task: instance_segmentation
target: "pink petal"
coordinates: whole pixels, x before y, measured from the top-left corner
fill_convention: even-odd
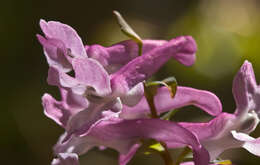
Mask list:
[[[243,133],[238,133],[235,131],[233,131],[231,132],[234,138],[240,141],[246,142],[243,144],[243,148],[244,148],[250,152],[251,153],[255,155],[260,157],[260,138],[255,139],[255,138],[252,137],[247,134]]]
[[[121,99],[124,105],[131,106],[131,107],[136,105],[142,98],[144,94],[144,89],[142,81],[141,83],[139,83],[135,86],[129,91],[128,90],[128,94],[127,92],[126,95],[121,97],[120,99]]]
[[[237,109],[236,113],[238,114],[242,113],[246,109],[248,110],[250,105],[250,108],[255,108],[255,101],[251,102],[249,101],[253,99],[254,101],[254,96],[256,92],[257,87],[255,79],[254,70],[253,72],[252,64],[247,61],[245,61],[243,65],[241,67],[239,71],[236,75],[233,81],[233,86],[232,90],[236,103]]]
[[[71,27],[65,24],[59,23],[61,22],[51,21],[47,22],[44,20],[40,20],[40,26],[47,39],[55,39],[60,40],[64,44],[66,48],[71,50],[71,55],[75,57],[87,57],[87,55],[83,44],[81,39],[78,35],[76,31]]]
[[[162,46],[155,48],[152,50],[141,56],[137,57],[130,62],[115,73],[111,75],[111,82],[112,90],[116,92],[121,94],[126,93],[133,87],[138,83],[144,81],[157,71],[160,67],[173,57],[186,64],[191,64],[195,61],[196,44],[192,37],[186,36],[188,37],[181,37],[174,39],[167,43]]]
[[[85,145],[89,149],[89,145],[93,145],[93,144],[105,146],[113,148],[120,152],[122,154],[127,154],[131,150],[132,146],[138,143],[140,139],[154,139],[158,141],[162,141],[166,143],[169,148],[174,148],[188,145],[193,149],[194,155],[194,160],[196,165],[207,165],[209,158],[208,152],[202,147],[197,139],[193,134],[182,127],[175,123],[163,120],[155,119],[126,120],[123,120],[117,117],[113,117],[106,120],[102,120],[93,125],[86,133],[81,135],[78,139],[71,139],[66,142],[67,144],[70,141],[75,141],[65,147],[60,144],[56,146],[64,149],[72,147],[74,153],[77,148],[80,147],[80,151],[84,151],[81,146]],[[84,152],[79,152],[82,154]]]
[[[127,40],[116,44],[111,46],[112,47],[105,47],[98,45],[85,46],[88,56],[95,59],[101,63],[106,69],[109,73],[112,73],[116,71],[124,65],[136,57],[138,57],[138,46],[135,42],[131,40]],[[159,40],[143,40],[143,44],[142,53],[144,54],[153,49],[166,43],[167,43],[167,41]]]
[[[82,110],[88,106],[88,104],[87,100],[74,94],[70,91],[64,90],[66,89],[61,89],[62,96],[62,100],[60,101],[55,100],[52,96],[48,94],[44,94],[44,95],[42,98],[42,102],[44,109],[44,111],[45,115],[55,121],[56,123],[65,128],[69,119],[75,114]]]
[[[223,131],[224,131],[223,128],[228,124],[226,123],[230,120],[234,120],[235,118],[234,114],[222,113],[220,115],[213,119],[209,122],[201,123],[192,123],[184,122],[178,123],[182,126],[197,135],[200,140],[208,140],[217,136]]]
[[[44,94],[44,96],[42,98],[42,102],[44,109],[44,111],[45,115],[53,120],[58,124],[64,128],[68,120],[71,115],[71,113],[63,107],[61,102],[55,100],[52,96],[48,94]]]
[[[191,88],[178,86],[176,94],[174,98],[171,98],[170,92],[169,91],[166,87],[162,87],[158,89],[157,94],[155,97],[155,105],[158,113],[161,113],[186,106],[191,105],[197,106],[211,115],[215,116],[219,114],[222,110],[222,106],[220,101],[217,96],[210,92],[202,90],[199,90]],[[133,119],[147,116],[150,112],[149,107],[148,105],[145,97],[142,98],[142,99],[136,106],[132,107],[124,106],[122,111],[123,112],[119,115],[124,118],[129,118]]]
[[[42,45],[44,49],[44,53],[48,62],[49,66],[54,67],[64,72],[67,72],[71,70],[72,68],[72,67],[67,56],[65,56],[66,50],[65,46],[64,45],[61,41],[54,39],[46,39],[40,35],[37,35],[37,37],[39,41]]]
[[[90,86],[94,88],[96,92],[99,96],[103,96],[107,95],[111,93],[110,81],[109,76],[105,69],[103,68],[101,64],[99,64],[96,60],[88,58],[83,58],[85,59],[79,58],[75,58],[72,63],[75,72],[75,76],[78,81],[83,82],[86,86]]]
[[[48,76],[47,81],[49,85],[52,85],[57,86],[61,88],[67,88],[72,90],[75,94],[82,95],[83,98],[85,96],[83,96],[86,91],[87,86],[81,82],[65,73],[53,67],[50,67],[48,72]]]
[[[240,147],[242,143],[233,139],[230,133],[230,128],[235,128],[237,120],[235,115],[226,113],[223,113],[218,116],[209,122],[207,123],[178,123],[182,126],[195,134],[199,139],[201,143],[208,151],[210,155],[210,160],[214,160],[223,152],[228,149],[232,148],[236,148]]]

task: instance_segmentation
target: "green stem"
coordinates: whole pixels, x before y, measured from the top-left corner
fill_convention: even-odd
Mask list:
[[[154,96],[151,91],[148,90],[152,88],[148,88],[144,83],[144,92],[146,93],[144,93],[148,104],[150,109],[152,119],[153,118],[157,118],[160,116],[158,116],[154,102]]]
[[[159,116],[158,116],[154,102],[154,98],[155,94],[154,94],[155,92],[150,90],[154,90],[150,88],[148,88],[144,83],[144,93],[150,109],[152,119],[153,118],[159,118]],[[164,151],[160,152],[159,152],[161,156],[164,161],[165,165],[175,165],[172,159],[169,151],[166,144],[163,142],[158,142],[164,147]]]
[[[142,54],[142,50],[143,44],[144,43],[140,42],[138,44],[138,55],[141,56]]]
[[[180,165],[180,164],[184,159],[191,151],[192,150],[188,147],[185,147],[184,149],[179,156],[176,162],[176,165]]]
[[[160,154],[164,161],[165,165],[175,165],[170,155],[170,153],[168,149],[166,144],[164,142],[160,142],[160,143],[164,148],[165,149],[162,153],[161,151]]]

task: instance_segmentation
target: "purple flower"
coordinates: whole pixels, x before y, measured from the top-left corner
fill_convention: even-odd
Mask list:
[[[222,110],[222,106],[220,101],[217,96],[210,92],[191,88],[178,86],[176,96],[172,98],[169,91],[166,87],[162,87],[158,89],[157,94],[154,99],[156,108],[158,114],[186,106],[191,105],[197,106],[197,107],[214,116],[218,115]],[[133,107],[129,107],[124,105],[123,109],[120,114],[119,114],[121,118],[130,119],[147,118],[149,114],[149,107],[144,96],[137,105]],[[121,163],[121,165],[124,165],[131,160],[137,150],[141,146],[133,145],[130,151],[126,154],[121,154],[119,160]],[[207,164],[207,156],[203,155],[200,159],[204,159]],[[185,146],[185,143],[179,144],[179,148]],[[176,146],[169,146],[169,148],[176,148]],[[167,140],[166,143],[168,145]]]
[[[113,148],[120,152],[120,157],[119,161],[121,165],[127,164],[131,159],[141,144],[139,139],[154,139],[165,142],[169,148],[175,148],[189,145],[193,148],[195,156],[195,161],[199,164],[208,163],[207,153],[197,140],[197,138],[185,129],[179,126],[178,124],[158,119],[144,119],[149,112],[149,108],[144,97],[137,105],[132,108],[124,105],[122,112],[115,113],[107,111],[103,113],[104,117],[94,124],[92,126],[89,130],[79,136],[72,136],[71,138],[64,142],[64,138],[66,137],[66,132],[59,140],[54,149],[56,153],[65,152],[74,152],[81,155],[83,154],[95,146],[105,146]],[[188,105],[195,105],[212,115],[218,115],[221,111],[221,104],[218,98],[213,94],[209,92],[185,87],[178,87],[178,89],[174,99],[171,98],[169,90],[163,87],[158,89],[158,93],[155,98],[156,107],[159,113],[165,112],[168,109],[177,108]],[[170,132],[174,130],[175,133]],[[182,141],[179,140],[180,136]],[[176,136],[176,131],[178,132]]]
[[[104,47],[100,45],[95,45],[85,46],[87,53],[89,57],[95,59],[100,62],[109,73],[113,73],[133,59],[137,57],[138,57],[138,45],[132,40],[127,40],[113,45],[109,47]],[[176,54],[176,50],[173,45],[163,50],[168,52],[167,53],[167,54],[172,57],[179,62],[187,66],[188,66],[192,65],[195,61],[196,57],[194,53],[190,52],[195,52],[196,46],[191,41],[190,44],[186,44],[186,51],[180,51]],[[142,53],[145,54],[152,51],[154,48],[165,46],[170,43],[172,45],[176,44],[176,46],[180,46],[178,42],[181,42],[181,39],[185,39],[187,37],[180,37],[180,38],[169,40],[171,41],[159,40],[143,40],[143,42]],[[192,40],[189,36],[188,38]]]
[[[55,121],[60,125],[65,128],[68,133],[68,137],[74,133],[80,134],[88,130],[90,126],[101,118],[101,111],[108,110],[117,111],[122,109],[122,103],[129,106],[135,106],[143,95],[143,87],[141,82],[148,78],[154,73],[166,62],[172,57],[184,64],[190,65],[194,62],[196,49],[196,42],[190,37],[181,37],[168,41],[156,41],[150,40],[144,41],[144,55],[137,57],[136,48],[134,43],[130,41],[126,41],[112,46],[113,47],[105,48],[97,45],[91,46],[86,46],[87,52],[91,55],[88,57],[86,51],[80,38],[77,34],[74,29],[67,25],[57,22],[52,21],[48,22],[41,20],[40,25],[45,35],[45,38],[39,35],[37,37],[44,48],[44,52],[50,67],[48,75],[48,84],[60,87],[62,95],[62,100],[58,101],[48,94],[45,94],[42,99],[46,115]],[[114,70],[113,74],[109,75],[109,67],[120,63],[127,64]],[[70,76],[67,72],[74,71],[75,77]]]
[[[224,150],[232,148],[237,148],[242,147],[250,152],[255,155],[260,156],[260,140],[249,136],[252,131],[254,131],[259,122],[260,109],[259,105],[260,97],[260,87],[256,84],[254,72],[251,64],[246,60],[233,80],[233,89],[232,89],[236,104],[236,110],[234,114],[223,113],[207,123],[180,123],[182,126],[195,133],[198,137],[203,146],[209,151],[210,155],[210,159],[213,160],[219,156]]]
[[[168,148],[177,148],[186,145],[190,146],[193,150],[194,156],[194,161],[196,165],[207,165],[209,160],[209,156],[207,151],[201,146],[196,136],[188,130],[173,122],[168,121],[159,119],[143,119],[127,120],[119,118],[118,113],[110,112],[105,112],[105,117],[100,120],[91,126],[89,130],[83,134],[79,136],[73,136],[65,142],[63,138],[67,135],[62,136],[58,143],[54,148],[56,153],[69,152],[76,153],[80,155],[84,154],[86,152],[95,146],[104,146],[112,148],[117,150],[121,154],[119,163],[123,165],[127,163],[135,153],[141,143],[140,140],[143,139],[154,139],[158,141],[162,141],[166,143]]]
[[[109,73],[117,71],[121,67],[126,64],[130,61],[138,56],[138,46],[134,41],[130,40],[121,42],[113,45],[109,47],[104,47],[100,45],[86,45],[84,49],[83,43],[81,39],[73,28],[65,24],[59,22],[53,21],[46,22],[45,20],[41,20],[40,23],[41,28],[46,37],[37,34],[37,37],[44,49],[44,53],[46,57],[48,64],[53,67],[57,68],[66,72],[72,71],[71,59],[76,57],[79,58],[85,58],[89,57],[94,59],[104,66]],[[184,36],[169,41],[161,40],[143,40],[143,46],[142,50],[143,54],[150,52],[156,48],[160,47],[161,53],[166,53],[168,57],[172,57],[181,63],[187,66],[192,65],[195,61],[196,56],[195,55],[196,49],[197,49],[195,41],[189,36]],[[158,56],[162,56],[166,54],[161,54]]]
[[[171,97],[170,93],[168,88],[164,87],[159,88],[155,97],[154,100],[156,108],[158,114],[186,106],[191,105],[197,106],[199,108],[203,110],[213,116],[215,116],[222,112],[222,106],[220,101],[216,95],[210,92],[187,87],[178,86],[176,94],[174,98]],[[143,97],[139,103],[135,106],[134,107],[130,107],[126,105],[123,106],[123,109],[121,113],[120,112],[120,117],[127,119],[131,119],[142,118],[148,117],[150,110],[145,97]]]
[[[137,57],[138,54],[137,45],[131,41],[125,41],[107,48],[96,45],[84,47],[80,38],[74,29],[67,25],[57,22],[52,21],[48,22],[41,20],[40,25],[46,37],[37,36],[44,49],[44,53],[50,66],[48,76],[48,84],[60,87],[62,97],[61,101],[57,101],[50,94],[45,94],[42,99],[46,115],[65,128],[66,132],[61,137],[58,143],[55,147],[55,152],[59,157],[53,160],[53,164],[59,164],[69,162],[76,163],[77,158],[74,153],[81,154],[87,151],[94,146],[105,146],[113,148],[117,150],[121,153],[126,153],[143,138],[155,139],[159,141],[165,141],[169,147],[177,147],[181,144],[189,145],[194,151],[196,164],[204,164],[208,162],[207,158],[208,154],[198,141],[198,139],[191,133],[177,124],[157,119],[145,119],[127,120],[119,118],[118,113],[110,111],[118,111],[122,109],[122,103],[130,107],[136,105],[143,96],[143,87],[141,82],[147,79],[161,67],[166,62],[173,57],[178,61],[185,65],[189,65],[193,64],[195,59],[196,45],[195,41],[189,36],[176,38],[169,41],[164,41],[144,40],[143,55]],[[75,77],[68,75],[70,71],[74,71]],[[178,132],[176,135],[174,131]]]
[[[45,38],[40,35],[37,35],[37,38],[44,48],[44,53],[46,57],[47,61],[49,65],[65,72],[68,72],[72,70],[71,61],[74,57],[86,58],[87,56],[84,46],[81,39],[75,30],[69,26],[65,24],[63,24],[59,22],[51,21],[47,22],[43,20],[40,20],[40,26],[42,30],[45,35]]]

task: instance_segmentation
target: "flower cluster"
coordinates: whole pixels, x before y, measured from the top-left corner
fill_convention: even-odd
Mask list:
[[[154,149],[169,156],[168,149],[186,147],[190,148],[193,154],[193,162],[187,162],[182,164],[207,165],[214,162],[223,151],[230,148],[242,147],[254,154],[260,156],[260,139],[255,139],[247,135],[254,130],[259,122],[260,108],[257,101],[260,97],[260,87],[257,86],[251,64],[246,61],[237,74],[233,83],[233,92],[237,108],[234,114],[222,113],[222,106],[220,100],[212,92],[177,85],[175,92],[171,91],[171,87],[164,82],[159,82],[165,86],[151,85],[155,88],[149,88],[145,81],[170,59],[174,59],[186,66],[190,66],[195,62],[196,44],[193,38],[189,36],[180,36],[169,41],[161,40],[142,40],[142,55],[139,54],[140,48],[136,42],[132,40],[123,41],[106,48],[100,45],[84,45],[81,39],[73,28],[60,22],[40,20],[40,26],[45,36],[36,35],[42,46],[49,66],[47,81],[49,85],[57,86],[60,90],[61,100],[57,100],[49,94],[43,94],[42,101],[45,115],[64,128],[65,132],[54,147],[54,153],[56,158],[52,161],[52,165],[79,165],[78,156],[84,154],[94,147],[115,149],[120,153],[119,160],[120,165],[126,165],[140,148],[153,149],[147,143],[152,143],[164,149]],[[195,106],[215,117],[207,123],[179,123],[168,120],[162,115],[188,105]],[[174,164],[170,157],[164,159],[167,164]],[[180,164],[183,160],[178,160],[175,165]]]

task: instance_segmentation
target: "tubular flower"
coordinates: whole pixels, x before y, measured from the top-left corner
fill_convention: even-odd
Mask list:
[[[65,142],[66,132],[61,138],[54,148],[56,153],[69,152],[73,152],[82,155],[95,146],[104,146],[113,148],[120,152],[119,163],[123,165],[127,164],[135,154],[138,149],[141,146],[140,139],[154,139],[165,142],[169,148],[176,148],[188,145],[193,148],[195,160],[196,164],[207,164],[209,160],[208,159],[207,151],[202,147],[195,136],[187,132],[188,131],[176,123],[158,119],[145,119],[148,115],[149,106],[143,97],[139,103],[132,108],[124,105],[122,111],[117,113],[106,111],[102,113],[104,117],[94,124],[92,126],[89,130],[79,136],[73,136]],[[159,89],[155,99],[156,107],[159,113],[165,112],[167,108],[172,109],[190,105],[194,105],[202,109],[212,115],[217,115],[222,111],[222,107],[218,98],[213,94],[207,91],[200,90],[184,87],[178,87],[177,92],[174,98],[171,98],[169,90],[164,87]],[[159,139],[157,136],[161,136],[166,139]],[[164,102],[169,105],[161,104]],[[179,136],[182,140],[180,142]],[[171,132],[172,129],[175,133]],[[178,132],[176,136],[176,131]]]
[[[195,89],[187,87],[178,86],[177,91],[174,98],[172,98],[169,91],[166,87],[162,87],[158,89],[157,93],[154,99],[155,106],[158,114],[186,106],[192,105],[196,106],[201,109],[213,116],[219,115],[222,111],[222,106],[220,101],[217,96],[210,92],[202,90]],[[139,103],[135,107],[131,107],[124,105],[123,109],[119,115],[122,118],[129,120],[141,118],[147,118],[149,114],[149,106],[144,96]],[[121,154],[119,158],[119,162],[123,165],[127,164],[132,158],[141,145],[134,144],[127,154]],[[169,144],[169,148],[174,148],[181,147],[185,146],[184,142],[178,146],[172,146],[166,141],[167,147]],[[201,159],[207,160],[207,157],[205,156]]]
[[[186,106],[191,105],[193,105],[203,110],[209,114],[213,116],[215,116],[221,113],[222,111],[222,105],[220,101],[216,95],[210,92],[204,90],[200,90],[188,87],[178,86],[177,89],[176,93],[174,98],[171,97],[169,90],[167,87],[163,87],[159,88],[155,97],[154,100],[156,108],[158,114]],[[144,96],[143,96],[139,103],[136,106],[132,107],[125,105],[124,104],[123,109],[120,115],[122,118],[129,119],[143,118],[147,117],[150,112],[149,106]]]
[[[233,80],[233,87],[232,89],[236,104],[236,109],[234,114],[223,113],[218,116],[214,119],[207,123],[179,123],[184,127],[195,133],[198,137],[203,146],[209,151],[211,160],[215,159],[226,149],[243,147],[250,152],[255,155],[260,156],[260,140],[249,136],[250,133],[254,131],[259,122],[260,109],[259,105],[260,93],[260,89],[256,82],[254,72],[251,64],[246,60]]]
[[[100,62],[109,73],[113,73],[133,59],[137,57],[138,57],[138,45],[132,40],[127,40],[113,45],[109,47],[104,47],[100,45],[86,45],[85,48],[87,53],[90,58],[93,58]],[[190,44],[186,44],[186,51],[182,51],[176,52],[175,48],[172,46],[169,47],[164,49],[165,53],[174,58],[183,65],[190,66],[194,63],[196,58],[195,54],[192,53],[196,47],[191,41]],[[161,48],[166,46],[170,43],[172,45],[176,44],[176,46],[179,45],[178,40],[187,39],[192,41],[191,37],[178,37],[180,38],[173,39],[169,41],[163,40],[143,40],[142,54],[146,54],[146,53],[150,52],[156,48],[161,47]]]
[[[196,49],[196,42],[190,37],[179,37],[168,42],[164,41],[145,41],[145,50],[143,55],[133,59],[126,56],[130,62],[111,75],[107,72],[100,62],[93,58],[88,57],[86,51],[80,38],[75,31],[70,27],[61,23],[52,21],[48,22],[41,20],[40,24],[46,38],[38,35],[39,40],[43,46],[46,57],[49,64],[48,83],[59,87],[64,94],[61,101],[57,101],[48,94],[45,94],[42,99],[46,115],[54,120],[68,131],[69,135],[83,127],[87,130],[93,123],[99,119],[103,110],[110,110],[117,111],[122,108],[122,103],[131,106],[135,105],[140,99],[143,94],[143,87],[141,83],[155,72],[168,60],[173,57],[185,64],[190,64],[194,61]],[[106,60],[109,61],[120,54],[126,54],[121,45],[125,45],[125,47],[131,47],[132,43],[129,41],[124,44],[120,43],[111,47],[110,56],[107,56]],[[94,52],[102,57],[102,53],[98,53],[96,46],[88,46],[92,51],[92,57]],[[75,78],[66,73],[74,70]],[[73,105],[67,102],[72,101],[65,98],[73,98]],[[149,46],[152,50],[148,51]],[[104,48],[106,50],[110,48]]]
[[[209,157],[208,153],[200,144],[196,136],[192,133],[186,129],[176,123],[164,120],[158,119],[142,119],[128,120],[119,118],[118,113],[109,111],[102,113],[106,116],[91,126],[89,130],[83,134],[79,136],[73,136],[65,142],[63,142],[66,135],[62,136],[59,141],[54,148],[56,153],[68,152],[75,153],[81,155],[96,146],[104,146],[112,148],[116,150],[121,154],[119,162],[122,165],[126,164],[135,153],[139,147],[142,139],[152,139],[165,142],[169,148],[176,148],[187,145],[193,149],[194,155],[194,161],[196,165],[207,165],[209,161]]]
[[[47,80],[49,84],[59,87],[62,97],[61,101],[57,101],[50,94],[45,94],[42,98],[44,109],[44,113],[60,125],[65,128],[65,133],[61,137],[54,149],[59,158],[54,160],[54,164],[58,164],[66,160],[76,160],[74,153],[82,154],[94,146],[100,145],[110,147],[115,149],[122,153],[127,153],[130,148],[143,138],[150,138],[162,141],[168,141],[171,148],[180,144],[190,145],[194,151],[196,164],[205,164],[207,161],[207,151],[201,146],[196,137],[191,133],[177,124],[157,119],[129,120],[121,119],[116,112],[121,110],[123,105],[134,106],[139,102],[144,93],[142,82],[148,78],[170,59],[173,58],[185,65],[192,65],[195,59],[196,44],[192,37],[186,36],[176,38],[169,41],[164,41],[144,40],[144,46],[143,55],[137,57],[136,46],[132,41],[125,41],[107,48],[96,45],[84,47],[80,38],[74,29],[67,25],[57,22],[52,21],[48,22],[41,20],[40,25],[46,37],[37,35],[38,39],[43,46],[45,55],[49,66],[48,78]],[[151,129],[154,123],[165,125],[165,128],[157,132],[158,129]],[[178,135],[170,133],[176,129],[180,134]],[[70,76],[69,72],[74,72],[75,76]],[[62,153],[72,153],[72,155],[62,155]],[[131,130],[129,134],[124,133],[128,130]],[[187,137],[182,139],[180,135]],[[110,131],[115,133],[110,135]],[[169,134],[171,138],[165,135]]]

